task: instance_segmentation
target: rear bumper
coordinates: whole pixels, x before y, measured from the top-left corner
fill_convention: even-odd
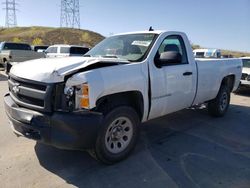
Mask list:
[[[92,148],[94,146],[99,128],[101,124],[103,118],[102,114],[97,113],[93,112],[56,112],[52,114],[45,114],[35,111],[20,107],[13,101],[11,97],[7,94],[4,98],[5,110],[9,118],[12,127],[14,132],[18,135],[23,136],[27,138],[33,139],[46,144],[51,145],[58,148],[65,149],[78,149],[80,150]]]
[[[250,87],[250,81],[246,80],[241,80],[240,82],[240,86],[246,87]]]

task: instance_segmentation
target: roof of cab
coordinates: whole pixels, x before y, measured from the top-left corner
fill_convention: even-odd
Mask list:
[[[157,30],[151,31],[145,30],[147,31],[140,31],[128,32],[116,34],[113,36],[120,35],[135,34],[160,34],[167,31],[162,30]]]

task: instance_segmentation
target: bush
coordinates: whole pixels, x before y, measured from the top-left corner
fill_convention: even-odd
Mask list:
[[[42,45],[43,43],[42,39],[38,38],[36,38],[32,41],[32,45]]]

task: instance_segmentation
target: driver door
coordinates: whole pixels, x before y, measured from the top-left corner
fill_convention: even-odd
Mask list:
[[[150,74],[151,90],[151,109],[149,115],[149,119],[152,119],[173,112],[189,107],[192,103],[195,95],[196,83],[195,77],[196,73],[195,68],[190,64],[188,60],[187,53],[184,41],[181,35],[170,35],[165,37],[159,47],[155,55],[153,62],[149,63]],[[165,64],[161,66],[157,66],[157,59],[159,59],[161,53],[171,51],[180,53],[182,57],[181,63],[177,63]]]

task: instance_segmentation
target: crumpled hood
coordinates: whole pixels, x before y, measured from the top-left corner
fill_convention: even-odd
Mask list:
[[[9,73],[17,77],[35,81],[43,82],[48,83],[53,83],[60,82],[64,81],[65,76],[75,72],[80,69],[84,68],[99,62],[105,61],[105,63],[107,62],[114,63],[123,62],[119,59],[109,58],[103,58],[83,57],[67,57],[63,58],[45,58],[28,61],[14,65],[11,69]]]
[[[250,68],[243,67],[242,72],[243,73],[250,75]]]

